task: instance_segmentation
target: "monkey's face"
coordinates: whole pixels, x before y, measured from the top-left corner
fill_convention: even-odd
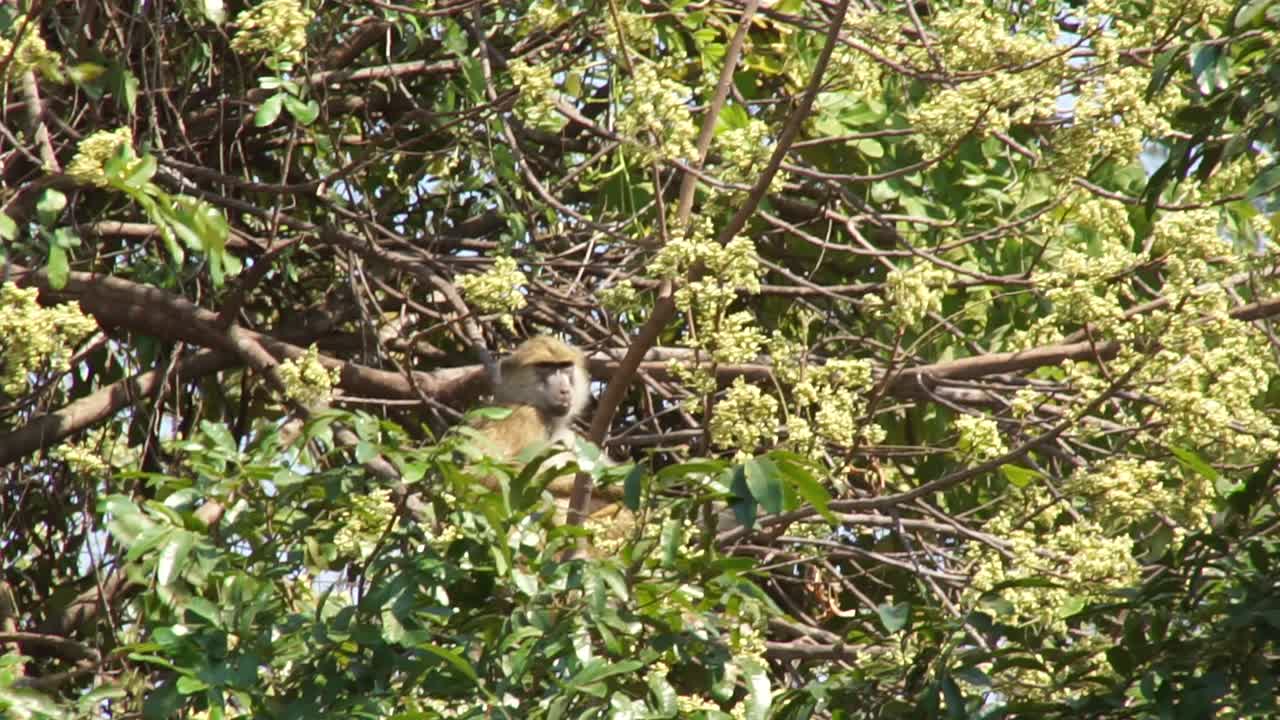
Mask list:
[[[541,409],[554,417],[566,416],[573,410],[575,391],[575,367],[573,363],[537,363],[534,367],[539,388],[537,396],[543,399],[544,405]]]

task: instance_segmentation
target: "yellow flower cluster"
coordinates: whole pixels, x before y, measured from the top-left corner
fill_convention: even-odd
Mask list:
[[[930,29],[937,34],[938,41],[931,44],[930,50],[940,53],[944,64],[951,71],[980,71],[995,67],[1031,65],[1062,54],[1062,49],[1057,43],[1057,26],[1051,22],[1042,22],[1036,28],[1025,27],[1026,32],[1011,33],[1006,30],[1007,16],[984,5],[965,3],[936,13],[930,22]],[[926,63],[930,60],[925,49],[915,45],[909,58],[917,63]]]
[[[900,268],[889,272],[885,281],[885,298],[875,298],[872,304],[883,304],[891,322],[901,328],[913,328],[930,312],[940,311],[942,299],[952,278],[951,272],[922,261],[904,269]]]
[[[111,467],[88,442],[82,443],[67,442],[53,449],[52,456],[66,463],[71,470],[78,476],[85,479],[97,476],[106,472]]]
[[[690,88],[662,75],[660,65],[641,61],[636,63],[629,87],[630,100],[618,116],[618,131],[634,143],[633,147],[648,161],[670,159],[691,159],[695,157],[698,129],[691,117],[688,104],[692,93]]]
[[[520,93],[516,111],[520,118],[529,125],[546,129],[557,129],[564,124],[564,119],[555,108],[555,102],[557,91],[555,81],[547,67],[533,64],[522,58],[517,58],[508,65],[514,83]]]
[[[712,237],[713,225],[709,218],[702,216],[692,220],[684,235],[671,240],[656,254],[649,269],[654,276],[686,281],[676,289],[675,300],[677,307],[694,315],[695,326],[701,334],[686,340],[689,347],[707,351],[716,362],[730,363],[749,362],[757,356],[765,338],[749,312],[731,313],[727,310],[739,292],[754,293],[759,292],[761,271],[753,242],[739,235],[721,247]],[[698,273],[697,280],[686,280],[694,272]]]
[[[1194,23],[1204,32],[1216,37],[1221,32],[1211,25],[1219,25],[1231,19],[1235,4],[1230,0],[1153,0],[1139,4],[1135,4],[1122,0],[1091,0],[1087,6],[1087,24],[1076,32],[1090,34],[1104,21],[1112,30],[1111,35],[1125,38],[1130,48],[1157,44],[1170,27],[1184,27],[1189,23]]]
[[[1141,153],[1143,139],[1163,137],[1171,131],[1167,118],[1174,117],[1178,105],[1184,102],[1169,88],[1159,97],[1149,100],[1144,95],[1150,77],[1149,72],[1138,68],[1103,65],[1097,68],[1099,74],[1080,84],[1073,110],[1072,125],[1055,135],[1055,151],[1051,158],[1046,158],[1046,168],[1058,178],[1086,175],[1093,163],[1109,158],[1132,162]]]
[[[884,437],[883,428],[873,423],[864,423],[866,393],[873,381],[870,362],[866,360],[833,358],[821,364],[807,362],[799,345],[775,333],[768,346],[774,362],[774,373],[780,383],[789,388],[791,393],[789,413],[786,424],[788,446],[804,454],[814,449],[814,442],[830,443],[844,447],[851,447],[863,442],[873,444],[881,442]]]
[[[1227,252],[1231,247],[1218,232],[1220,224],[1218,211],[1210,207],[1177,212],[1162,213],[1152,229],[1152,246],[1154,251],[1175,256],[1186,261],[1208,261]]]
[[[1023,124],[1038,118],[1053,116],[1063,79],[1068,73],[1066,56],[1055,42],[1052,25],[1046,24],[1037,32],[1008,33],[1001,25],[1001,20],[982,4],[967,4],[941,12],[931,21],[931,30],[938,35],[938,41],[929,46],[936,51],[950,72],[986,73],[974,80],[941,89],[908,114],[908,120],[917,133],[914,138],[927,154],[938,154],[975,129],[991,132],[1006,131],[1015,124]],[[921,49],[913,62],[931,64]]]
[[[38,291],[34,288],[20,288],[10,281],[0,287],[0,389],[16,398],[28,389],[31,375],[44,368],[56,373],[65,370],[75,347],[84,337],[98,328],[96,321],[83,313],[77,306],[67,304],[42,308],[37,302]]]
[[[1091,516],[1103,526],[1123,530],[1136,521],[1160,515],[1173,519],[1192,529],[1203,527],[1212,508],[1207,504],[1212,497],[1213,490],[1206,479],[1196,474],[1189,474],[1172,487],[1166,487],[1165,478],[1179,478],[1170,469],[1155,461],[1121,457],[1108,459],[1097,467],[1078,471],[1063,485],[1064,492],[1087,502]]]
[[[1062,280],[1057,287],[1050,287],[1045,292],[1045,297],[1053,304],[1053,312],[1037,320],[1037,324],[1045,324],[1062,328],[1068,326],[1081,327],[1087,324],[1096,337],[1114,332],[1113,336],[1119,339],[1126,338],[1120,295],[1117,287],[1100,282],[1083,279]],[[1076,255],[1080,259],[1085,259],[1084,255]]]
[[[649,15],[632,11],[620,6],[616,15],[616,23],[612,23],[607,35],[606,42],[612,50],[617,50],[616,45],[618,35],[622,36],[631,50],[649,51],[654,45],[658,35],[654,31],[655,26],[654,19]]]
[[[708,365],[682,361],[674,358],[667,362],[667,369],[680,384],[697,396],[709,395],[716,391],[718,384],[715,376]],[[694,413],[698,412],[698,402],[699,398],[695,397],[686,407],[689,412]]]
[[[1010,403],[1010,410],[1014,417],[1021,419],[1029,418],[1042,403],[1048,399],[1032,387],[1025,387],[1017,391]]]
[[[1158,313],[1169,321],[1161,338],[1163,346],[1145,365],[1134,382],[1143,382],[1157,409],[1148,420],[1163,424],[1159,436],[1164,442],[1187,445],[1238,461],[1257,462],[1280,450],[1280,430],[1260,404],[1277,369],[1268,344],[1248,323],[1223,317],[1206,322],[1192,314],[1208,305],[1193,301],[1176,314]]]
[[[1014,125],[1027,123],[1036,118],[1051,116],[1054,111],[1060,80],[1054,73],[1026,70],[1017,72],[999,71],[973,81],[939,91],[908,113],[907,118],[915,133],[912,138],[928,156],[941,154],[971,132],[986,133],[1007,132]]]
[[[882,66],[873,58],[854,48],[841,44],[834,49],[829,66],[828,76],[834,84],[832,89],[846,89],[871,102],[879,101],[882,90],[884,72]],[[797,87],[803,87],[814,69],[805,60],[811,61],[811,57],[801,53],[787,53],[787,74],[791,82]],[[891,13],[876,13],[869,15],[892,17]]]
[[[708,698],[700,695],[676,695],[676,702],[678,715],[686,717],[698,712],[715,713],[722,713],[719,704]]]
[[[231,42],[231,49],[240,53],[268,52],[281,59],[295,62],[300,60],[307,45],[306,28],[314,17],[314,12],[304,6],[297,0],[265,0],[260,4],[242,11],[236,18],[237,31]]]
[[[618,314],[636,310],[640,307],[639,300],[639,293],[630,280],[625,280],[610,287],[598,290],[596,295],[602,306],[611,312]]]
[[[395,512],[395,506],[391,499],[391,490],[386,488],[378,488],[365,495],[359,495],[353,498],[352,506],[345,519],[345,524],[335,533],[334,544],[339,553],[345,556],[366,559],[373,552],[381,535],[387,528]]]
[[[1123,286],[1114,280],[1141,264],[1143,258],[1131,249],[1135,235],[1125,207],[1117,201],[1077,192],[1072,195],[1060,217],[1052,218],[1037,225],[1035,230],[1044,237],[1046,266],[1053,269],[1036,274],[1036,280],[1055,311],[1038,319],[1016,342],[1023,348],[1058,340],[1062,333],[1088,325],[1094,336],[1130,341],[1138,329],[1125,321],[1121,293]]]
[[[51,456],[65,462],[72,471],[81,477],[92,477],[106,473],[113,467],[127,467],[135,465],[138,459],[137,449],[128,447],[123,436],[106,427],[98,427],[86,433],[79,442],[64,442],[51,451]]]
[[[1098,196],[1082,191],[1074,191],[1075,200],[1071,211],[1077,226],[1092,231],[1107,247],[1107,251],[1100,254],[1106,259],[1113,252],[1120,252],[1125,262],[1132,262],[1133,253],[1129,251],[1129,246],[1135,238],[1135,233],[1131,224],[1127,207],[1118,200]],[[1114,266],[1098,274],[1109,274],[1120,271]]]
[[[537,0],[529,6],[524,20],[530,30],[550,30],[561,23],[573,17],[570,11],[560,3],[552,0]]]
[[[729,638],[729,645],[735,656],[750,658],[763,662],[766,648],[766,643],[764,635],[756,626],[749,622],[739,622]]]
[[[819,437],[838,445],[850,447],[856,444],[861,436],[859,421],[866,407],[861,397],[847,390],[834,390],[815,405],[817,409],[813,416],[813,423]]]
[[[22,28],[22,34],[15,49],[13,39],[0,37],[0,58],[12,57],[5,70],[5,81],[11,81],[31,70],[37,71],[47,79],[60,82],[63,78],[59,68],[61,59],[56,52],[49,50],[36,25],[18,23],[13,29]]]
[[[754,315],[746,310],[724,315],[709,333],[691,343],[696,347],[701,347],[708,350],[717,362],[726,363],[743,363],[755,361],[766,338],[758,326]]]
[[[330,397],[333,389],[340,381],[340,368],[327,369],[320,361],[317,347],[313,343],[303,355],[280,363],[277,369],[287,396],[305,406],[309,406],[327,401]]]
[[[715,168],[721,180],[728,183],[753,185],[759,177],[773,152],[773,136],[767,123],[751,118],[744,127],[725,130],[715,137],[713,145],[716,151],[717,160]],[[776,192],[781,191],[786,181],[786,172],[776,172],[771,181],[769,191]]]
[[[761,270],[752,241],[742,236],[735,237],[722,247],[714,241],[712,220],[706,216],[693,219],[684,234],[669,241],[656,254],[649,269],[653,276],[684,280],[694,268],[703,270],[700,280],[683,284],[676,294],[677,305],[685,312],[697,306],[719,313],[736,297],[737,292],[759,293]]]
[[[1043,517],[1041,526],[1027,525],[1012,513],[998,515],[988,523],[987,530],[1007,543],[1008,558],[986,546],[972,545],[975,562],[971,586],[966,592],[975,598],[1003,583],[1046,577],[1055,579],[1054,586],[1005,587],[999,591],[1000,596],[1012,606],[1010,622],[1036,625],[1055,632],[1066,632],[1065,620],[1081,603],[1107,600],[1112,592],[1138,584],[1141,570],[1132,555],[1133,541],[1127,534],[1110,535],[1097,523],[1085,518],[1056,525],[1056,517]]]
[[[957,455],[968,462],[979,463],[1004,455],[1008,450],[996,421],[992,418],[969,415],[961,415],[955,419],[954,424],[959,434],[956,450]]]
[[[776,418],[778,410],[778,401],[773,397],[764,393],[759,387],[746,383],[742,377],[737,377],[722,399],[716,403],[710,425],[712,441],[718,447],[737,450],[739,456],[750,456],[759,446],[772,444],[776,439]]]
[[[519,270],[515,259],[508,256],[495,258],[492,268],[482,273],[458,277],[455,281],[458,288],[472,305],[481,312],[498,312],[507,313],[524,308],[528,303],[521,289],[528,281],[526,275]],[[504,315],[503,321],[509,324],[511,320],[510,315]]]
[[[128,127],[121,127],[112,131],[103,130],[95,132],[79,142],[76,153],[65,169],[66,174],[80,183],[102,187],[107,187],[108,183],[104,168],[107,161],[123,146],[127,155],[132,158],[136,157],[134,152],[132,130]]]

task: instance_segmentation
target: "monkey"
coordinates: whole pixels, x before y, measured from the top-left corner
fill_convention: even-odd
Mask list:
[[[481,447],[502,460],[516,460],[529,450],[554,445],[571,448],[576,436],[571,424],[590,402],[590,378],[582,351],[551,336],[542,335],[529,338],[498,364],[493,379],[493,403],[510,410],[510,414],[498,420],[482,421],[475,427],[486,441]],[[623,505],[623,489],[617,486],[596,487],[586,513],[590,518],[610,527],[609,535],[615,538],[633,528],[636,520]],[[566,509],[574,484],[574,475],[568,474],[554,478],[545,488],[558,500],[561,512]],[[722,532],[741,526],[732,510],[721,504],[715,508],[715,531]],[[565,464],[568,454],[562,453],[548,459],[544,467],[556,468]],[[485,477],[481,482],[492,491],[500,487],[495,478]]]
[[[510,414],[501,419],[479,423],[476,428],[486,441],[481,447],[500,459],[515,460],[530,449],[553,445],[571,448],[576,437],[571,424],[590,402],[590,380],[583,352],[551,336],[541,335],[526,340],[498,364],[493,383],[493,404],[510,409]],[[605,487],[597,490],[588,509],[590,516],[605,512],[620,513],[621,488]],[[573,491],[574,475],[555,477],[546,487],[564,506]],[[565,462],[564,454],[548,459],[547,466],[554,467]],[[488,477],[483,483],[491,489],[497,489],[497,482]]]
[[[499,458],[513,459],[532,446],[553,443],[571,444],[573,440],[572,422],[586,407],[590,399],[589,380],[583,352],[555,338],[543,335],[528,339],[498,365],[493,392],[494,403],[512,410],[508,417],[483,425],[479,429],[494,447]]]

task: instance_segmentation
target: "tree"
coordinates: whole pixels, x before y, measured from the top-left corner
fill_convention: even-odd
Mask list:
[[[1274,118],[1277,2],[863,3],[845,1],[265,3],[26,3],[0,6],[3,283],[0,287],[0,644],[0,709],[10,716],[279,717],[1273,717],[1277,711],[1277,384]],[[541,488],[556,474],[539,455],[512,466],[474,454],[457,422],[485,396],[493,354],[538,331],[554,333],[588,350],[599,396],[576,452],[575,508],[601,483],[620,483],[635,524],[556,522]]]

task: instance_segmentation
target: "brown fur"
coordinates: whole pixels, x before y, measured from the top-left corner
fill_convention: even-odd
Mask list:
[[[535,336],[522,343],[500,365],[500,377],[493,390],[494,403],[513,410],[505,419],[481,423],[478,428],[492,446],[485,449],[501,459],[513,460],[532,448],[555,444],[570,448],[574,441],[573,421],[586,407],[590,400],[589,378],[583,352],[551,336]],[[557,498],[567,499],[572,491],[574,476],[566,475],[553,479],[547,488]],[[621,500],[620,490],[611,487],[596,495],[612,500]],[[497,484],[490,479],[485,485],[495,489]],[[567,390],[568,396],[560,395]]]
[[[493,393],[495,403],[506,407],[529,406],[537,408],[550,428],[549,436],[560,441],[572,437],[566,432],[577,415],[584,410],[590,399],[589,378],[584,357],[580,350],[550,336],[537,336],[527,340],[515,349],[512,354],[501,362],[498,381]],[[566,387],[571,394],[567,399],[559,395]]]

